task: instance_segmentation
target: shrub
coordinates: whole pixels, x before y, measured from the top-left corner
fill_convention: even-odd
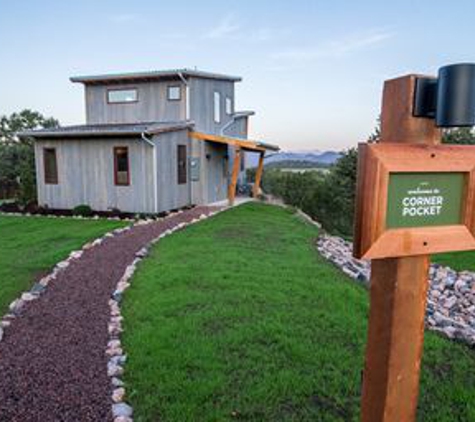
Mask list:
[[[90,206],[85,204],[82,204],[77,206],[72,210],[73,214],[73,215],[82,216],[84,217],[91,216],[93,212]]]
[[[329,171],[325,173],[318,171],[308,171],[301,173],[296,173],[274,169],[264,171],[262,186],[263,190],[283,199],[285,203],[299,208],[316,220],[320,222],[326,230],[346,237],[352,236],[356,179],[357,154],[356,149],[347,150],[340,160],[331,167]]]

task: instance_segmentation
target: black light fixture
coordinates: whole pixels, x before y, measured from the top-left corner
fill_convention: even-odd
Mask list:
[[[454,127],[475,126],[475,64],[464,63],[445,66],[439,69],[438,78],[431,78],[423,77],[417,78],[414,99],[414,109],[413,113],[415,117],[419,117],[434,118],[437,126],[447,128]]]

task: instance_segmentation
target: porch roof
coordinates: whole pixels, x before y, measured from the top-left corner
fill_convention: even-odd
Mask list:
[[[226,136],[216,135],[200,132],[195,131],[191,131],[190,136],[195,139],[206,141],[228,144],[240,148],[244,150],[258,152],[275,151],[279,151],[280,147],[276,145],[267,143],[262,141],[250,140],[239,138]]]

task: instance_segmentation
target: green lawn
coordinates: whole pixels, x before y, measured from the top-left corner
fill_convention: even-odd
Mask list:
[[[124,302],[125,330],[124,341],[128,357],[125,380],[130,401],[135,408],[135,421],[308,421],[358,421],[361,377],[368,310],[368,292],[352,282],[318,255],[313,241],[317,233],[315,228],[300,221],[287,210],[262,204],[247,204],[177,233],[160,241],[140,267]],[[427,332],[423,368],[419,421],[475,421],[475,354],[467,348]]]
[[[457,271],[461,271],[466,270],[475,272],[475,251],[466,251],[460,252],[446,253],[432,256],[432,261],[451,268]]]
[[[18,297],[20,293],[28,289],[38,277],[45,274],[58,262],[67,257],[72,250],[78,249],[88,241],[96,238],[113,229],[124,226],[121,222],[102,220],[57,219],[38,217],[24,217],[0,216],[0,315],[4,314],[9,303]]]

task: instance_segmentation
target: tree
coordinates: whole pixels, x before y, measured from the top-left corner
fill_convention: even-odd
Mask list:
[[[376,125],[374,129],[372,134],[368,137],[368,142],[373,143],[379,142],[381,138],[381,118],[382,117],[378,116]]]
[[[443,132],[442,142],[448,144],[474,145],[475,145],[475,134],[472,128],[466,127],[459,127],[461,128],[448,129]]]
[[[54,128],[59,126],[58,120],[44,117],[41,113],[26,109],[18,113],[14,113],[9,116],[0,116],[0,186],[16,187],[18,191],[17,198],[21,203],[26,203],[36,198],[36,183],[33,139],[29,138],[18,138],[17,133],[22,131],[35,129],[48,128]]]

